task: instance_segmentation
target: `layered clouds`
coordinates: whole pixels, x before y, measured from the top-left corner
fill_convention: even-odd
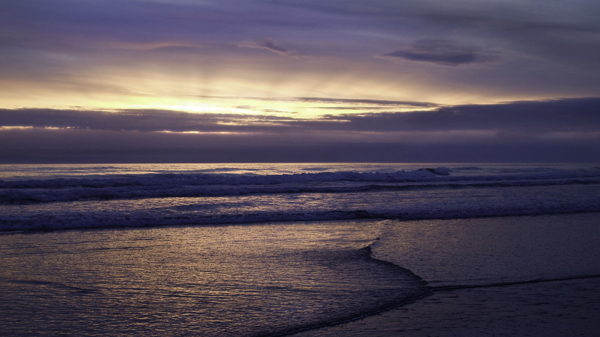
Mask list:
[[[278,134],[343,131],[348,133],[359,132],[381,133],[396,132],[416,133],[421,132],[453,132],[457,133],[482,132],[506,132],[526,134],[530,137],[546,138],[553,134],[571,133],[598,137],[600,130],[600,97],[586,99],[566,99],[560,100],[515,102],[491,105],[465,105],[438,107],[427,111],[419,110],[408,112],[382,111],[349,114],[338,111],[344,107],[337,107],[337,114],[328,114],[315,118],[305,118],[283,117],[266,113],[256,114],[191,113],[179,111],[148,110],[93,111],[85,110],[31,109],[0,109],[0,121],[4,129],[36,128],[41,129],[69,129],[115,131],[160,132],[185,133],[229,133]],[[385,108],[392,109],[397,105],[387,106],[393,102],[382,102],[380,107],[375,102],[361,109]],[[428,141],[414,136],[414,141]],[[357,109],[350,103],[347,109]]]
[[[298,1],[292,0],[224,1],[40,0],[3,1],[0,10],[1,83],[4,103],[15,107],[36,106],[49,102],[56,106],[79,105],[99,105],[109,100],[121,108],[135,104],[149,106],[156,102],[174,102],[183,95],[202,94],[209,95],[278,97],[311,96],[423,101],[450,104],[592,96],[600,90],[598,57],[600,53],[600,7],[595,1],[507,1],[388,1]],[[55,95],[70,101],[62,103]],[[202,103],[197,100],[187,100],[191,104]]]
[[[179,153],[178,161],[370,160],[390,161],[493,160],[492,152],[498,153],[498,160],[598,160],[598,99],[600,83],[600,4],[590,0],[563,1],[379,0],[287,0],[155,1],[133,0],[24,0],[0,2],[0,136],[4,145],[0,159],[5,162],[51,157],[57,160],[122,160],[136,153],[136,160],[170,160],[167,154]]]
[[[7,161],[24,161],[50,156],[47,160],[120,161],[225,161],[229,162],[246,161],[431,161],[568,161],[591,162],[600,159],[600,98],[518,102],[493,105],[469,105],[438,107],[406,112],[384,111],[349,113],[326,114],[316,118],[300,118],[263,114],[229,114],[150,110],[95,111],[39,109],[0,110],[0,122],[3,126],[0,135],[7,146],[0,154]],[[390,108],[397,106],[398,102],[369,102],[369,107]],[[356,108],[356,103],[340,100],[336,104],[346,103],[349,110]]]

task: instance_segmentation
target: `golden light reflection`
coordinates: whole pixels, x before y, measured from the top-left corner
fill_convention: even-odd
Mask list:
[[[17,130],[32,129],[35,127],[31,126],[0,126],[0,130]]]
[[[72,127],[49,127],[51,126],[44,127],[24,126],[0,126],[0,130],[23,130],[38,129],[51,130],[55,130],[72,129]]]
[[[173,131],[165,130],[163,131],[158,131],[159,133],[178,134],[187,134],[208,135],[245,135],[256,134],[258,133],[242,132],[228,132],[220,131],[216,132],[192,131]]]

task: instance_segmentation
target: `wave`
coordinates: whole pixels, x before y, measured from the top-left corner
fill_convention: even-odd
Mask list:
[[[12,305],[0,307],[0,312],[11,321],[19,322],[20,318],[35,314],[39,308],[31,305],[24,293],[33,292],[40,295],[42,306],[51,306],[53,315],[42,315],[35,325],[9,324],[3,331],[8,335],[44,335],[48,330],[85,331],[89,334],[107,334],[116,335],[131,334],[130,324],[141,316],[154,318],[152,324],[144,324],[143,330],[136,330],[138,335],[155,335],[156,331],[177,331],[181,334],[216,336],[281,336],[355,320],[413,302],[432,293],[423,280],[412,272],[394,264],[372,258],[370,246],[359,248],[362,244],[351,243],[350,248],[343,243],[332,249],[327,243],[303,249],[267,252],[265,261],[255,251],[259,242],[250,240],[247,244],[254,249],[233,253],[237,245],[222,243],[223,247],[210,249],[210,258],[198,260],[215,263],[218,267],[197,268],[176,281],[166,282],[157,287],[153,278],[142,277],[154,272],[157,266],[176,262],[150,259],[138,265],[135,273],[119,278],[109,271],[132,265],[129,256],[121,258],[108,246],[97,240],[107,236],[91,237],[87,235],[85,245],[68,244],[57,251],[51,249],[9,250],[16,261],[27,260],[27,255],[34,254],[68,256],[81,249],[104,247],[110,250],[105,254],[90,254],[101,261],[108,257],[113,259],[111,265],[99,270],[109,270],[91,281],[74,280],[64,275],[58,275],[50,281],[43,279],[57,264],[64,267],[58,259],[52,259],[33,274],[25,272],[0,276],[0,286],[4,291],[2,299]],[[115,303],[124,303],[122,313],[107,320],[94,309],[100,305],[113,307]],[[169,316],[152,316],[163,303],[174,304]],[[158,252],[165,254],[159,245],[147,246],[141,256],[153,256]],[[95,268],[71,261],[70,268],[75,270]],[[154,305],[147,305],[148,294],[159,301]],[[235,263],[229,260],[232,254],[246,263]],[[82,313],[73,320],[73,308]],[[85,325],[90,321],[97,323],[87,330]],[[175,268],[184,270],[188,266],[176,264]],[[130,286],[132,276],[136,283],[134,288]],[[199,239],[203,245],[212,241]],[[198,318],[205,323],[198,328]],[[176,252],[190,252],[185,248]],[[248,277],[239,277],[239,271]],[[276,266],[281,272],[272,271]],[[273,248],[285,248],[275,244]],[[231,296],[233,288],[236,296]],[[127,302],[131,298],[140,299]]]
[[[390,291],[385,298],[378,299],[369,305],[338,316],[328,317],[324,315],[318,320],[303,325],[291,326],[285,329],[263,333],[253,334],[254,337],[263,336],[286,336],[309,330],[319,329],[324,327],[337,325],[358,320],[362,318],[374,315],[399,307],[410,304],[429,296],[434,293],[431,287],[419,276],[407,269],[392,263],[372,257],[372,251],[370,245],[359,250],[348,252],[342,252],[344,256],[337,256],[337,264],[342,265],[357,260],[361,260],[365,263],[373,265],[388,271],[388,273],[395,276],[397,284],[389,287]],[[328,260],[333,259],[329,255]]]
[[[0,231],[12,232],[17,231],[39,231],[71,229],[114,228],[131,228],[165,226],[206,225],[230,225],[287,222],[355,220],[362,220],[366,219],[412,221],[417,220],[452,219],[464,219],[490,217],[531,216],[555,214],[586,213],[600,212],[600,207],[597,203],[583,204],[574,203],[560,207],[550,204],[542,206],[526,207],[467,207],[459,209],[406,209],[358,210],[338,210],[305,212],[263,211],[240,213],[202,214],[193,211],[177,214],[167,211],[161,213],[151,212],[126,213],[116,212],[66,212],[59,214],[43,214],[4,216],[0,219]]]
[[[260,174],[194,173],[163,173],[97,176],[93,178],[78,177],[74,178],[11,180],[0,180],[0,188],[35,188],[100,187],[177,185],[203,186],[208,185],[261,185],[316,182],[419,182],[444,181],[497,181],[583,178],[600,178],[600,167],[587,170],[561,170],[550,168],[524,169],[510,169],[496,170],[498,174],[486,174],[452,175],[453,171],[462,171],[461,167],[454,170],[443,166],[437,168],[423,168],[411,171],[381,172],[333,171],[311,173],[259,175]]]
[[[277,175],[201,174],[151,174],[120,176],[109,176],[100,178],[38,179],[11,181],[0,181],[0,205],[29,204],[76,201],[189,197],[214,197],[252,195],[306,193],[346,193],[392,191],[405,191],[458,189],[503,188],[542,186],[600,184],[600,170],[559,171],[555,170],[539,170],[533,173],[506,175],[466,175],[452,176],[449,168],[425,169],[411,171],[401,171],[390,173],[330,172]]]
[[[440,190],[449,189],[507,188],[541,186],[580,185],[589,185],[600,184],[600,179],[568,179],[564,180],[538,181],[511,181],[483,183],[448,183],[393,185],[377,184],[346,186],[304,186],[300,185],[292,186],[287,185],[279,186],[227,186],[195,186],[191,185],[171,186],[145,186],[133,185],[116,187],[110,186],[95,187],[87,185],[80,185],[75,189],[60,188],[56,189],[43,189],[37,188],[0,190],[0,205],[28,204],[43,203],[100,200],[191,197],[215,197],[253,195],[305,193],[346,193],[392,191]]]
[[[567,281],[587,279],[594,278],[600,278],[600,274],[589,274],[587,275],[578,275],[561,277],[553,278],[541,278],[529,280],[516,281],[508,282],[499,282],[483,284],[474,284],[435,286],[430,287],[431,290],[437,292],[446,291],[450,291],[466,289],[486,288],[511,286],[518,285],[523,285],[540,283],[553,282]]]
[[[439,170],[443,173],[443,168],[437,169],[423,169],[409,172],[401,171],[390,173],[364,173],[351,171],[341,172],[327,172],[271,175],[237,174],[227,174],[185,173],[179,174],[173,173],[132,175],[122,176],[106,176],[97,178],[47,179],[37,179],[10,181],[0,181],[0,188],[56,188],[81,186],[88,187],[121,186],[140,186],[174,184],[197,185],[255,185],[309,182],[354,181],[380,181],[397,182],[429,180],[438,175],[432,171]]]
[[[516,173],[498,174],[487,168],[482,172],[463,165],[459,167],[423,168],[407,171],[381,172],[363,172],[349,171],[282,174],[175,173],[113,175],[0,181],[0,231],[119,227],[234,224],[291,221],[321,221],[355,219],[391,219],[410,220],[488,217],[590,212],[600,212],[600,169],[565,170],[527,167]]]

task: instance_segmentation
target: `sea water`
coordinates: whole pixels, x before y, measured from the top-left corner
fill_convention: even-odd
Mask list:
[[[75,228],[138,227],[142,226],[258,223],[278,221],[334,220],[365,218],[390,219],[445,219],[494,216],[552,214],[600,211],[600,167],[592,165],[441,165],[398,164],[266,164],[244,165],[240,164],[182,165],[153,165],[8,165],[0,166],[0,230],[69,229]]]
[[[183,335],[218,336],[279,335],[317,326],[330,324],[385,309],[423,296],[427,292],[420,279],[402,268],[370,258],[367,247],[371,242],[377,228],[357,222],[344,223],[299,223],[268,225],[192,227],[164,227],[151,229],[76,231],[4,236],[0,239],[3,269],[0,273],[2,292],[0,330],[6,335],[45,335],[49,334],[174,336]]]
[[[419,164],[172,164],[145,165],[0,165],[0,332],[5,335],[226,335],[237,336],[282,335],[350,320],[415,301],[444,286],[468,286],[545,279],[594,276],[600,273],[597,261],[600,217],[600,169],[599,165]]]

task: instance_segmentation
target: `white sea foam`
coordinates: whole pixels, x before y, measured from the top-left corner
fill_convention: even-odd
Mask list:
[[[30,168],[26,180],[16,173],[11,176],[4,170],[6,179],[0,182],[0,230],[50,229],[119,226],[129,227],[192,224],[224,224],[277,221],[330,220],[365,218],[406,219],[425,219],[547,214],[600,211],[600,169],[593,167],[555,167],[490,165],[474,166],[465,165],[421,167],[414,165],[402,170],[392,170],[398,166],[379,164],[375,167],[328,166],[318,165],[278,166],[271,164],[262,171],[256,167],[229,167],[189,168],[179,171],[162,168],[151,174],[148,166],[135,169],[117,166],[95,167],[87,176],[80,167],[67,174],[68,168],[60,168],[59,178],[55,173],[48,176],[48,168],[41,166],[38,176],[33,176],[34,169]],[[220,173],[198,173],[207,170]]]

